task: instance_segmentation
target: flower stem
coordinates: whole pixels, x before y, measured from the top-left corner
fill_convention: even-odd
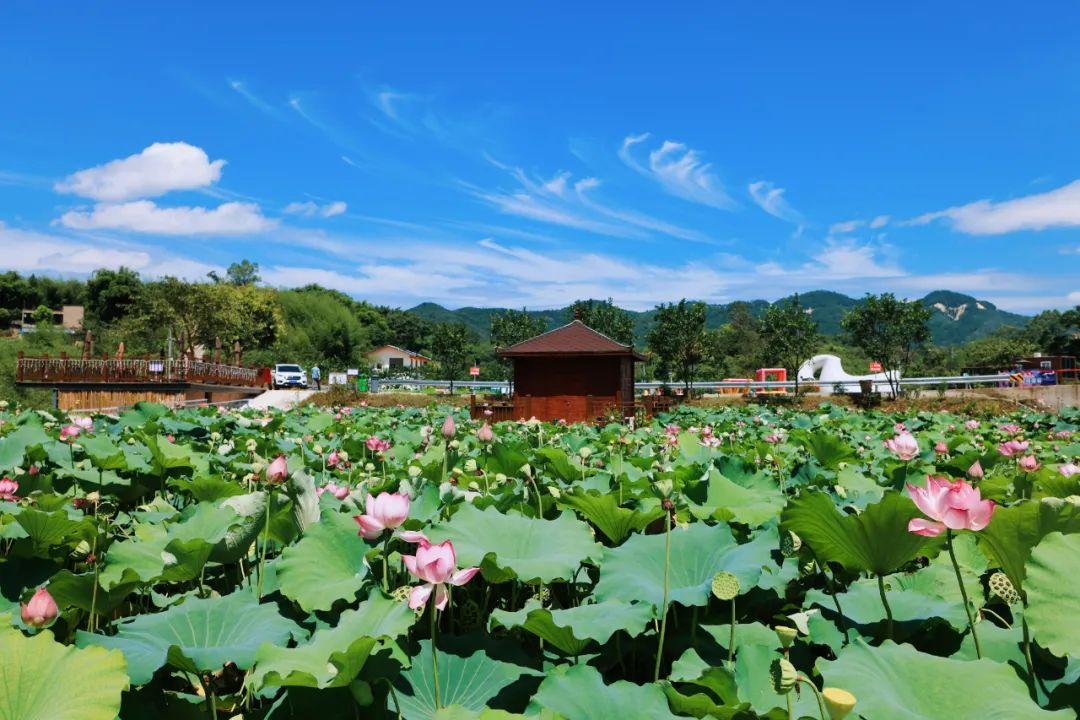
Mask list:
[[[1025,613],[1021,618],[1021,622],[1023,637],[1023,650],[1027,669],[1029,690],[1032,698],[1037,700],[1037,694],[1035,685],[1036,679],[1030,648],[1030,635]],[[1026,611],[1026,600],[1024,607]]]
[[[430,609],[432,664],[433,671],[434,693],[436,711],[441,708],[441,704],[438,663],[438,658],[436,642],[437,626],[437,609],[432,597]]]
[[[654,682],[659,680],[660,671],[667,625],[668,613],[669,579],[670,550],[671,514],[669,510],[665,514],[666,518],[665,529],[665,553],[663,589],[662,614],[658,646],[654,669]]]
[[[817,701],[821,720],[829,720],[829,716],[821,693],[813,682],[807,677],[800,675],[798,681],[807,684],[813,692]]]
[[[882,575],[878,574],[877,577],[880,598],[886,613],[887,622],[886,627],[886,639],[893,640],[894,624],[892,611],[887,599],[885,589],[884,580]]]
[[[382,580],[382,587],[385,594],[389,594],[388,583],[388,559],[389,545],[391,534],[387,533],[384,539],[382,558],[383,573]]]
[[[977,633],[971,609],[958,562],[956,558],[953,546],[953,534],[951,529],[947,529],[946,534],[946,543],[948,551],[959,587],[968,623],[972,636],[976,652],[977,658],[981,660],[982,656],[981,645]]]
[[[272,486],[267,486],[267,493],[263,545],[261,549],[257,588],[257,598],[261,600],[263,588],[264,569],[269,539],[270,512],[272,497]]]
[[[729,637],[728,660],[729,664],[733,664],[734,660],[735,646],[736,620],[735,602],[734,597],[730,602],[730,632]]]

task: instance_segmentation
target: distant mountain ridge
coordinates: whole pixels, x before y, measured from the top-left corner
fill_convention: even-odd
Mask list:
[[[993,303],[954,291],[941,290],[931,292],[919,300],[933,310],[930,325],[933,342],[939,345],[956,345],[986,336],[998,328],[1008,325],[1022,327],[1028,322],[1029,317],[998,309]],[[800,301],[818,323],[819,329],[825,335],[840,334],[840,321],[843,315],[861,301],[833,291],[816,290],[798,294]],[[461,322],[485,340],[490,339],[491,317],[508,310],[504,308],[463,307],[453,311],[435,303],[423,303],[407,310],[421,318],[438,323]],[[530,311],[530,315],[543,319],[549,330],[571,321],[569,307]],[[635,323],[635,343],[642,346],[656,311],[628,311]],[[731,304],[707,304],[707,328],[718,328],[728,321]],[[748,301],[752,315],[759,316],[771,303],[761,299]]]

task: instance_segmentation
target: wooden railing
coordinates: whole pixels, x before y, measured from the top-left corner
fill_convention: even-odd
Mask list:
[[[186,358],[172,359],[97,359],[34,357],[21,357],[17,359],[16,381],[20,383],[111,383],[116,384],[189,383],[252,387],[261,385],[258,368],[193,361]]]

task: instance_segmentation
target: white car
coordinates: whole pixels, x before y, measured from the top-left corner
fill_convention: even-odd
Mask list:
[[[306,373],[299,365],[293,364],[278,364],[274,366],[272,377],[272,387],[276,389],[290,387],[308,388],[308,381]]]

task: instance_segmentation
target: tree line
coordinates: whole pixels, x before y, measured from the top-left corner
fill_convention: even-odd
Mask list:
[[[21,340],[29,351],[64,349],[74,339],[48,329],[49,308],[78,303],[85,307],[84,327],[94,333],[96,352],[114,353],[122,341],[127,356],[156,355],[171,342],[175,353],[201,346],[210,350],[219,338],[227,349],[239,340],[247,364],[290,362],[332,370],[366,366],[365,352],[389,343],[435,359],[422,372],[431,377],[461,379],[475,362],[486,379],[507,379],[511,368],[494,351],[551,329],[544,320],[523,310],[509,310],[492,317],[490,340],[483,340],[462,323],[434,323],[406,310],[374,305],[316,285],[284,290],[261,286],[258,264],[245,260],[231,265],[223,276],[212,273],[204,282],[188,282],[168,277],[146,281],[131,269],[101,269],[84,281],[0,273],[0,326],[11,324],[23,308],[40,308],[41,331]],[[843,318],[841,336],[822,336],[812,315],[797,296],[771,305],[756,315],[748,303],[732,303],[725,325],[708,330],[705,303],[686,300],[658,305],[645,340],[649,360],[639,369],[640,377],[691,386],[696,379],[750,378],[759,367],[784,367],[792,379],[800,363],[816,353],[836,353],[853,373],[863,372],[872,360],[888,369],[903,369],[904,374],[956,374],[965,366],[1006,369],[1016,358],[1039,351],[1049,354],[1080,354],[1080,309],[1042,312],[1022,328],[1006,327],[957,347],[932,346],[928,326],[931,310],[917,301],[906,301],[887,294],[868,295]],[[575,301],[567,310],[566,322],[576,316],[589,326],[622,343],[634,343],[634,319],[610,300]]]

